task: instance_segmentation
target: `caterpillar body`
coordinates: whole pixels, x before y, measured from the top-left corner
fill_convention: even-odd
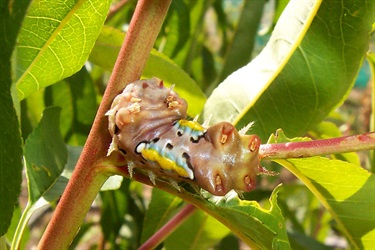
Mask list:
[[[205,124],[201,125],[196,121],[186,120],[187,102],[171,89],[164,87],[163,82],[156,78],[146,80],[139,80],[128,85],[114,100],[111,107],[107,114],[109,121],[109,131],[112,137],[112,141],[108,151],[108,155],[115,151],[119,151],[125,158],[131,175],[134,168],[147,172],[150,178],[154,182],[155,175],[168,180],[175,184],[179,181],[185,181],[199,186],[214,195],[224,195],[231,190],[248,192],[255,187],[255,178],[257,174],[263,171],[259,164],[259,153],[260,139],[255,135],[245,135],[246,131],[238,132],[234,126],[227,122],[222,122],[209,127]]]

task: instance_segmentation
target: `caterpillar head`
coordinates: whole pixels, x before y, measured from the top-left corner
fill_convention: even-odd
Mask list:
[[[222,122],[208,128],[204,137],[205,140],[201,142],[201,152],[207,152],[207,157],[198,157],[190,159],[194,168],[195,180],[201,187],[215,195],[224,195],[232,189],[246,191],[251,191],[255,186],[255,178],[259,171],[259,157],[258,153],[260,144],[260,140],[258,136],[254,135],[247,135],[241,136],[233,125],[227,122]]]

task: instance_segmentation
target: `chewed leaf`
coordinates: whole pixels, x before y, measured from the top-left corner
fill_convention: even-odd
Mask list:
[[[213,114],[213,122],[224,120],[233,115],[240,128],[250,121],[255,121],[255,125],[252,131],[265,141],[270,133],[281,127],[291,136],[297,136],[305,133],[316,125],[327,116],[330,111],[337,106],[353,85],[354,80],[367,50],[371,26],[375,19],[375,1],[355,2],[334,0],[328,1],[297,0],[290,1],[279,20],[267,45],[260,55],[247,65],[230,75],[213,93],[206,103],[204,112],[205,116]]]
[[[235,192],[231,193],[221,198],[215,197],[209,200],[217,206],[214,209],[205,211],[227,226],[238,236],[250,246],[262,249],[290,249],[287,233],[283,216],[279,207],[277,204],[277,195],[279,191],[279,186],[273,192],[270,199],[271,205],[269,209],[262,208],[258,203],[254,201],[240,200]]]
[[[28,14],[25,19],[19,38],[16,56],[16,73],[15,77],[19,98],[23,99],[35,91],[50,85],[77,72],[86,61],[103,24],[111,1],[104,1],[96,0],[92,1],[84,0],[74,1],[71,0],[67,1],[35,1],[31,4]]]

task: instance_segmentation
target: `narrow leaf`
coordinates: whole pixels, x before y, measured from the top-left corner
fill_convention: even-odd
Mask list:
[[[25,98],[33,92],[71,75],[79,70],[87,59],[90,52],[105,20],[111,1],[91,0],[82,0],[76,1],[72,0],[64,1],[33,1],[29,9],[29,13],[24,22],[17,47],[17,57],[16,61],[17,67],[16,75],[18,94],[20,99]]]
[[[59,120],[61,108],[55,107],[51,107],[45,109],[41,120],[38,125],[25,141],[25,154],[24,158],[26,163],[26,174],[28,181],[28,202],[17,227],[12,243],[12,249],[19,249],[22,237],[24,233],[27,224],[32,214],[39,208],[47,204],[49,200],[54,200],[59,197],[67,182],[67,178],[60,176],[67,161],[67,149],[59,131]]]
[[[31,203],[35,202],[46,193],[57,180],[64,168],[67,158],[67,149],[59,131],[59,118],[61,109],[56,107],[51,108],[46,108],[43,114],[43,116],[38,126],[27,139],[25,145],[25,157],[27,170],[26,172],[28,180],[29,196],[29,200]]]
[[[267,1],[252,0],[248,1],[245,1],[242,9],[241,16],[232,41],[227,50],[223,67],[220,78],[220,81],[222,81],[231,73],[239,68],[244,66],[250,61],[258,29],[259,24],[262,16],[263,11],[263,7],[266,2]]]
[[[12,77],[11,58],[16,41],[17,35],[21,26],[25,13],[30,1],[15,0],[13,1],[0,1],[0,39],[2,42],[2,47],[0,51],[0,56],[1,60],[0,67],[0,91],[1,95],[0,102],[0,122],[1,126],[0,135],[0,195],[1,199],[0,206],[0,236],[4,235],[7,231],[11,222],[13,211],[19,195],[22,181],[22,144],[20,130],[16,110],[17,103],[13,103],[11,93]],[[3,236],[1,241],[6,239]]]

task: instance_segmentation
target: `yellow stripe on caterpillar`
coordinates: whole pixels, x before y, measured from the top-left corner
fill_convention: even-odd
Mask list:
[[[191,169],[187,169],[182,166],[178,165],[175,161],[159,154],[160,153],[156,150],[151,148],[146,148],[141,151],[141,155],[147,160],[152,161],[158,163],[161,168],[165,170],[168,170],[176,172],[179,176],[186,178],[194,179],[194,175]]]

